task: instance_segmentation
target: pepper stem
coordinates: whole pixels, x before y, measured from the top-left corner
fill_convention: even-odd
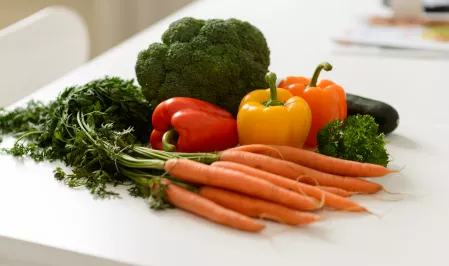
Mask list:
[[[277,93],[277,88],[276,83],[277,77],[275,73],[271,72],[270,72],[265,75],[266,82],[268,83],[270,90],[270,99],[264,104],[267,106],[276,106],[283,105],[283,103],[279,101],[278,102]]]
[[[309,85],[307,86],[310,87],[316,87],[317,81],[318,81],[318,77],[322,69],[326,70],[324,71],[328,71],[332,70],[332,66],[330,63],[326,62],[323,62],[319,64],[315,70],[314,74],[313,75]]]
[[[173,129],[168,130],[170,131],[165,132],[162,138],[162,146],[164,150],[164,151],[171,152],[175,150],[176,148],[176,146],[172,144],[171,144],[174,140],[177,134],[177,132]]]

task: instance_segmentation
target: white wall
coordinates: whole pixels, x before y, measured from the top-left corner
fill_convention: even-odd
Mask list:
[[[73,8],[83,16],[89,28],[91,43],[91,56],[95,56],[110,48],[159,20],[193,0],[0,0],[0,29],[31,14],[44,7],[52,5],[64,5]]]

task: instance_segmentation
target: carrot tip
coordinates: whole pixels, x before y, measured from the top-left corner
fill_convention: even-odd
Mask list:
[[[366,212],[372,215],[373,215],[379,219],[382,219],[382,215],[366,210],[368,211]]]
[[[316,216],[313,221],[313,222],[310,223],[320,222],[324,222],[328,219],[326,217],[320,216]]]
[[[364,213],[362,212],[371,213],[369,210],[364,207],[357,205],[356,206],[348,207],[350,208],[339,209],[340,211],[355,212],[359,212]]]
[[[392,170],[394,169],[389,169],[389,172],[392,173],[397,173],[401,171],[403,169]]]
[[[405,164],[404,167],[403,165],[400,169],[392,170],[394,169],[389,169],[389,172],[392,173],[398,173],[404,170],[406,166]]]
[[[348,198],[355,195],[366,195],[370,193],[366,193],[357,191],[346,191],[348,195],[342,195],[334,193],[332,194],[335,194],[343,197]],[[333,192],[329,192],[331,193]]]
[[[379,217],[379,215],[371,211],[364,207],[360,206],[356,205],[358,206],[349,207],[351,208],[339,209],[342,211],[355,212],[366,213],[374,215]]]

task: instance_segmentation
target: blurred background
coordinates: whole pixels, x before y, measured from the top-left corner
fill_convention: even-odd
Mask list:
[[[60,5],[71,8],[80,14],[86,22],[89,33],[90,41],[90,50],[89,57],[92,58],[105,51],[171,13],[193,1],[191,0],[0,0],[0,29],[12,24],[46,7],[56,5]]]
[[[8,106],[63,76],[101,54],[196,0],[0,0],[0,73],[8,73],[0,78],[0,106]],[[345,15],[335,15],[332,25],[317,23],[310,27],[296,26],[292,24],[301,21],[296,16],[285,20],[280,25],[281,31],[291,27],[306,34],[316,33],[317,41],[309,48],[313,50],[322,48],[334,54],[340,53],[356,56],[373,56],[386,55],[408,57],[449,58],[449,0],[285,0],[284,5],[312,9],[327,3],[332,3],[343,11],[346,7],[351,7]],[[241,14],[259,15],[260,21],[253,20],[261,25],[271,18],[256,12],[250,13],[244,10],[230,10],[234,16]],[[243,2],[264,5],[274,2],[271,0],[234,0],[234,4],[239,7]],[[215,1],[203,1],[209,6],[204,13],[208,14],[213,9],[222,9]],[[276,51],[288,50],[290,43],[284,42]],[[441,20],[437,25],[434,20]],[[431,23],[428,17],[433,17]],[[307,43],[301,43],[304,48]]]

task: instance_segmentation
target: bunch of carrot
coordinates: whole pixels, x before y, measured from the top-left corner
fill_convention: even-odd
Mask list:
[[[254,144],[241,146],[220,152],[217,160],[208,165],[188,159],[174,158],[165,161],[164,168],[168,175],[175,177],[182,182],[194,185],[199,188],[194,192],[188,190],[165,178],[161,179],[166,200],[175,207],[185,210],[220,224],[234,228],[251,232],[258,232],[264,229],[265,225],[255,218],[266,219],[290,225],[309,224],[320,220],[320,216],[313,212],[326,206],[337,210],[356,212],[369,212],[365,208],[348,198],[354,194],[373,194],[383,189],[381,185],[361,178],[362,177],[382,177],[394,171],[381,166],[344,160],[323,155],[310,151],[286,146],[264,145]]]

